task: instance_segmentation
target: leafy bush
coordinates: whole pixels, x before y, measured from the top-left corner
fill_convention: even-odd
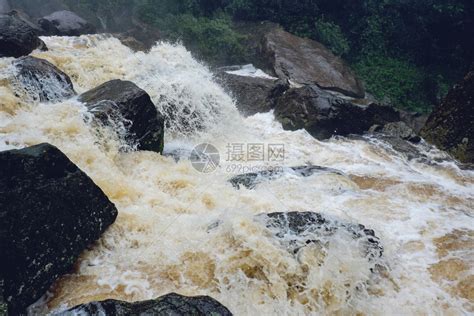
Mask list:
[[[315,36],[317,40],[318,40],[332,50],[333,53],[339,56],[342,56],[348,54],[350,50],[350,44],[349,42],[338,25],[330,21],[327,21],[323,18],[321,18],[316,21],[315,26]]]
[[[474,54],[472,39],[474,35],[474,0],[406,0],[359,0],[355,1],[339,0],[128,0],[62,0],[69,2],[81,3],[91,7],[113,7],[128,2],[132,8],[130,12],[137,12],[142,20],[155,25],[171,39],[181,39],[185,44],[202,58],[215,63],[236,63],[245,60],[245,47],[241,44],[242,38],[232,28],[232,19],[258,21],[267,20],[281,24],[286,30],[297,35],[318,40],[327,46],[337,55],[342,56],[351,63],[366,82],[368,90],[380,98],[390,99],[394,104],[413,109],[427,109],[441,97],[448,86],[466,72]]]
[[[398,107],[410,110],[425,112],[430,109],[430,104],[427,104],[426,97],[424,94],[424,87],[425,75],[423,70],[404,60],[378,55],[380,56],[370,56],[365,58],[354,65],[357,72],[365,83],[367,91],[380,100],[384,100]]]
[[[155,25],[161,29],[170,40],[181,40],[199,57],[219,63],[234,63],[240,61],[245,51],[241,43],[244,37],[236,32],[232,28],[232,20],[227,16],[222,14],[214,18],[200,17],[196,17],[190,14],[172,15],[168,14],[163,18],[154,20]]]

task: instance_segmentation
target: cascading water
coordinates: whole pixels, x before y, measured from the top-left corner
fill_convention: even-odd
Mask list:
[[[14,82],[15,68],[11,66],[13,59],[0,59],[0,150],[48,142],[58,147],[99,185],[119,209],[119,218],[94,246],[82,255],[73,273],[62,277],[43,300],[30,309],[31,314],[41,314],[92,301],[112,298],[131,301],[150,299],[171,292],[187,295],[211,295],[237,315],[299,315],[308,314],[395,315],[441,314],[460,315],[474,312],[474,211],[474,173],[460,168],[436,149],[419,147],[429,159],[409,160],[382,140],[368,137],[359,139],[337,138],[321,143],[303,131],[285,132],[269,112],[244,119],[240,117],[231,98],[215,83],[209,70],[198,62],[180,45],[158,44],[148,53],[134,53],[116,39],[103,36],[84,36],[77,38],[57,37],[43,38],[50,51],[32,53],[37,57],[46,59],[70,75],[79,94],[113,78],[130,80],[149,93],[157,107],[168,119],[165,149],[190,149],[197,144],[207,142],[217,147],[221,154],[221,166],[211,174],[197,172],[188,159],[179,161],[150,152],[123,151],[124,124],[112,127],[97,126],[84,106],[74,98],[58,103],[40,103],[19,92]],[[384,248],[383,256],[368,259],[350,233],[340,230],[296,255],[283,246],[295,238],[289,232],[276,238],[257,218],[260,214],[279,211],[313,211],[351,223],[360,223],[374,230]],[[303,178],[289,173],[275,180],[261,183],[252,190],[234,188],[227,180],[251,166],[255,169],[272,166],[269,161],[235,163],[226,159],[229,144],[280,144],[285,146],[285,166],[297,166],[309,163],[336,169],[343,173],[326,172]],[[122,133],[116,133],[112,128],[123,128]]]

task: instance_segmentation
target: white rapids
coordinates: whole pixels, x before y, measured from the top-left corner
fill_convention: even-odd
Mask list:
[[[58,147],[99,185],[119,210],[118,219],[91,249],[84,252],[72,273],[61,278],[43,299],[30,309],[31,315],[52,312],[95,300],[114,299],[133,301],[150,299],[172,292],[188,295],[208,295],[218,300],[236,315],[464,315],[474,312],[474,172],[460,169],[453,161],[440,159],[446,155],[434,148],[424,151],[431,161],[409,160],[382,141],[374,138],[334,138],[326,142],[317,141],[304,131],[284,131],[269,112],[244,119],[238,114],[234,102],[214,80],[208,68],[197,62],[183,46],[159,42],[149,53],[133,52],[116,39],[104,36],[44,37],[48,52],[35,51],[32,55],[49,60],[70,76],[78,93],[83,92],[111,79],[131,80],[149,93],[157,107],[168,119],[165,149],[192,149],[195,145],[207,142],[217,147],[221,154],[221,165],[215,172],[207,174],[196,171],[188,159],[179,161],[150,152],[122,151],[123,142],[109,127],[100,132],[91,127],[89,115],[83,105],[74,98],[56,103],[37,103],[15,91],[13,59],[0,58],[0,149],[4,150],[48,142]],[[368,260],[355,251],[354,240],[342,234],[333,236],[323,254],[314,251],[297,258],[281,246],[254,217],[259,214],[279,211],[314,211],[373,229],[384,247],[384,254],[379,263],[384,268],[381,273],[371,272]],[[308,163],[341,170],[343,174],[323,173],[304,178],[289,174],[279,179],[262,183],[253,190],[235,190],[227,180],[234,175],[275,165],[298,166]],[[285,162],[257,161],[230,161],[232,151],[248,144],[284,145]]]

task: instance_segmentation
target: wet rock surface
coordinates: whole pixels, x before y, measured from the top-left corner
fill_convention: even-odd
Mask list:
[[[101,315],[110,316],[136,316],[147,315],[166,316],[171,315],[175,316],[196,315],[231,316],[232,314],[227,308],[212,298],[207,296],[191,297],[187,297],[172,293],[154,300],[132,303],[122,302],[124,301],[109,300],[101,302],[94,302],[78,306],[73,308],[68,311],[56,314],[54,316],[60,316],[75,315],[79,314],[84,315],[92,315],[97,316]]]
[[[427,121],[430,115],[416,112],[409,112],[401,110],[399,110],[401,119],[402,123],[403,122],[408,126],[417,134],[419,134],[422,128],[423,128]]]
[[[308,177],[317,174],[331,173],[339,175],[344,175],[343,173],[335,169],[328,168],[319,166],[307,165],[309,166],[285,167],[279,167],[258,172],[253,173],[249,173],[238,175],[230,179],[229,182],[237,189],[244,187],[248,189],[254,189],[258,184],[269,181],[275,180],[284,176],[285,174],[292,175],[299,177]]]
[[[280,79],[287,79],[299,84],[310,85],[316,85],[322,88],[339,92],[349,96],[361,98],[365,97],[365,91],[362,84],[347,64],[341,59],[335,56],[331,51],[321,44],[313,40],[301,38],[285,31],[279,27],[274,27],[264,36],[264,50],[265,54],[272,62],[275,72]]]
[[[308,245],[313,244],[319,244],[324,247],[328,242],[339,230],[350,235],[352,239],[357,240],[357,244],[359,248],[361,255],[371,260],[377,259],[383,255],[383,248],[379,239],[371,229],[367,229],[364,225],[345,222],[318,213],[310,212],[278,212],[276,213],[262,214],[257,217],[258,221],[263,223],[271,232],[291,253],[298,254],[299,251]]]
[[[24,22],[34,30],[37,35],[41,35],[43,31],[42,30],[36,22],[35,19],[30,16],[24,12],[20,10],[13,10],[9,12],[8,11],[8,15],[13,16],[19,19]]]
[[[422,129],[421,134],[427,141],[448,152],[462,162],[467,163],[474,163],[474,157],[474,71],[470,71],[461,82],[456,85],[448,94],[442,104],[435,109],[429,118],[424,128]]]
[[[45,48],[45,44],[37,35],[37,31],[27,23],[17,16],[15,12],[8,14],[0,15],[0,57],[14,57],[16,58],[30,54],[34,50],[38,48]]]
[[[38,20],[38,24],[42,29],[44,35],[53,36],[51,35],[62,36],[77,36],[85,34],[92,34],[96,32],[96,28],[90,23],[73,12],[65,10],[57,11],[53,13]]]
[[[400,139],[409,141],[413,143],[420,143],[421,139],[415,132],[412,128],[409,127],[406,123],[402,122],[394,122],[384,125],[386,126],[375,125],[370,128],[369,132],[373,132],[380,133],[387,136]]]
[[[143,90],[130,81],[113,80],[103,84],[96,88],[82,94],[78,99],[85,103],[91,112],[101,121],[105,124],[109,124],[110,120],[118,116],[126,122],[131,122],[128,131],[127,140],[132,143],[136,143],[139,150],[144,150],[153,151],[161,153],[163,151],[164,135],[164,118],[158,112],[149,95]]]
[[[255,114],[268,112],[274,108],[279,97],[289,88],[289,84],[283,80],[277,80],[268,78],[245,76],[233,74],[225,71],[221,71],[218,76],[220,83],[227,88],[231,95],[235,98],[239,112],[245,116],[250,116]]]
[[[71,269],[81,252],[98,238],[116,219],[117,209],[87,175],[78,168],[57,148],[48,144],[41,144],[29,148],[0,152],[0,250],[2,254],[0,278],[4,279],[4,294],[11,315],[17,315],[24,312],[27,307],[42,297],[56,279]]]
[[[351,134],[361,134],[367,131],[374,125],[384,125],[391,122],[396,122],[400,121],[400,115],[394,108],[373,103],[369,105],[359,105],[352,102],[349,99],[338,96],[314,86],[306,86],[301,88],[293,88],[287,91],[278,101],[275,110],[275,116],[278,121],[282,123],[284,129],[291,130],[305,129],[314,137],[320,140],[324,140],[336,135],[345,136]]]
[[[29,56],[18,59],[14,63],[18,71],[16,78],[25,91],[33,100],[43,102],[58,102],[70,98],[76,94],[72,83],[68,75],[63,72],[52,64],[45,60]]]

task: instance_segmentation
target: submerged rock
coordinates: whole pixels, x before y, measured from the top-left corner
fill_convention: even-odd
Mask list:
[[[158,112],[149,95],[143,90],[130,81],[113,80],[103,84],[96,88],[82,94],[79,98],[80,101],[84,102],[92,113],[105,124],[109,124],[112,117],[120,116],[124,120],[128,121],[132,124],[128,129],[127,140],[137,144],[137,149],[159,152],[163,152],[164,136],[164,118]]]
[[[282,244],[292,253],[296,255],[306,246],[312,244],[318,244],[324,247],[338,231],[342,230],[345,233],[347,233],[357,242],[361,255],[371,260],[377,259],[383,255],[383,248],[378,237],[377,238],[373,230],[367,228],[363,225],[350,223],[331,218],[322,214],[311,212],[276,212],[278,213],[262,214],[257,217],[257,220],[263,223]]]
[[[277,80],[277,78],[239,75],[229,72],[224,70],[218,75],[221,82],[230,92],[232,96],[236,99],[237,107],[240,113],[245,116],[250,116],[255,114],[268,112],[275,107],[277,99],[289,88],[289,84],[282,80]]]
[[[6,15],[0,15],[0,57],[14,57],[16,58],[30,54],[34,50],[38,48],[45,48],[45,44],[37,35],[36,30],[20,18],[14,12]]]
[[[252,173],[248,173],[236,176],[230,179],[229,181],[236,189],[240,189],[242,185],[248,189],[253,189],[259,184],[263,182],[275,180],[282,177],[286,174],[294,175],[300,177],[308,177],[314,174],[319,173],[331,173],[339,175],[344,175],[343,173],[335,169],[328,168],[319,166],[307,165],[309,166],[287,167],[279,167],[258,172]]]
[[[421,139],[414,131],[413,129],[409,127],[406,123],[402,122],[394,122],[386,124],[385,126],[376,125],[372,126],[369,132],[374,132],[383,134],[388,136],[405,140],[409,141],[413,143],[420,143]]]
[[[85,34],[92,34],[96,32],[96,30],[94,26],[73,12],[65,10],[57,11],[38,20],[38,23],[43,30],[45,35],[52,36],[54,35],[59,36],[79,36]]]
[[[306,85],[316,85],[322,88],[339,92],[352,97],[361,98],[365,97],[365,91],[363,85],[350,68],[341,58],[335,56],[331,51],[321,44],[315,41],[298,37],[289,33],[278,27],[274,27],[264,36],[264,53],[272,62],[275,72],[280,79],[287,79],[295,83]]]
[[[284,129],[291,130],[305,129],[314,137],[320,140],[324,140],[336,135],[345,136],[351,134],[360,134],[367,131],[374,125],[384,125],[391,122],[396,122],[400,121],[400,115],[396,110],[391,107],[380,105],[374,103],[369,105],[359,105],[354,103],[350,100],[321,89],[315,86],[306,86],[301,88],[293,88],[287,91],[278,101],[275,110],[275,116],[278,121],[282,123]]]
[[[192,315],[201,316],[209,315],[218,316],[231,316],[232,314],[227,308],[212,298],[207,296],[187,297],[172,293],[153,300],[131,303],[114,300],[108,300],[100,302],[94,302],[75,307],[65,312],[55,314],[55,316],[81,315],[106,316],[135,316],[144,315],[165,316],[169,315],[178,316]]]
[[[57,148],[48,144],[41,144],[29,148],[0,152],[0,252],[3,258],[0,262],[0,279],[4,278],[4,293],[11,316],[23,313],[27,307],[42,297],[56,279],[69,271],[82,251],[101,236],[104,231],[116,220],[117,209],[87,175],[76,166]]]
[[[44,102],[48,101],[55,102],[70,98],[76,94],[72,83],[68,75],[63,72],[52,64],[45,60],[29,56],[17,59],[14,63],[18,71],[16,78],[17,78],[21,86],[30,97],[34,100]]]
[[[427,141],[448,152],[462,162],[469,163],[474,163],[474,70],[468,73],[462,81],[451,89],[442,104],[435,109],[429,118],[425,126],[422,130],[421,134]]]

